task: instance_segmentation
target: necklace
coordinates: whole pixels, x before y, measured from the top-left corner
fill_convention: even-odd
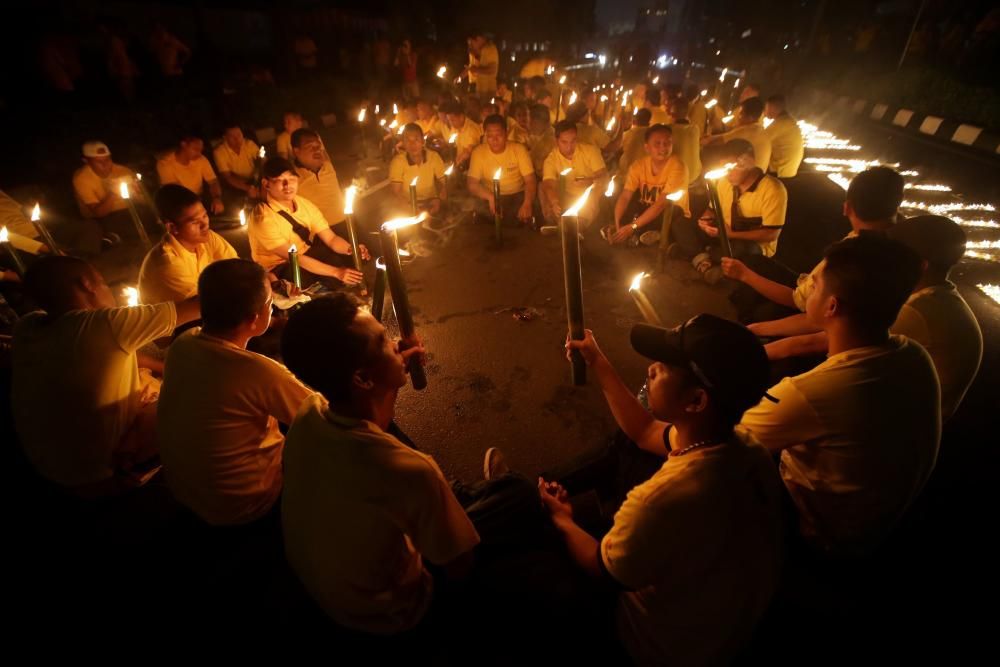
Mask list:
[[[682,456],[698,448],[722,444],[723,441],[711,440],[703,440],[680,450],[670,451],[668,455],[675,457]]]

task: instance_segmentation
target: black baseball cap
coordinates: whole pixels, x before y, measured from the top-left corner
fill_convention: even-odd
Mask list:
[[[672,366],[689,369],[714,398],[728,407],[742,412],[760,402],[770,384],[769,362],[763,346],[755,335],[738,323],[709,314],[701,314],[672,329],[643,324],[634,325],[631,332],[631,344],[638,353],[650,359]]]

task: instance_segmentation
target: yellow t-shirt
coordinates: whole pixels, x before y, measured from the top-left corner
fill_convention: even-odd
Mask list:
[[[436,114],[427,119],[415,121],[425,136],[426,138],[430,135],[443,136],[445,131],[444,127],[441,124]]]
[[[496,91],[497,85],[497,75],[499,64],[499,57],[497,48],[491,41],[483,46],[479,58],[470,52],[470,65],[475,66],[481,66],[494,65],[495,69],[493,75],[474,74],[470,72],[469,77],[470,83],[476,84],[476,93],[481,96],[485,94],[490,94]]]
[[[771,145],[771,141],[760,123],[755,123],[738,127],[723,134],[722,139],[725,143],[732,139],[743,139],[750,142],[753,146],[754,152],[755,165],[762,170],[766,172],[770,163],[772,150]]]
[[[654,173],[652,157],[647,156],[632,164],[628,172],[624,186],[624,190],[638,193],[639,201],[646,206],[650,206],[656,203],[660,198],[682,189],[685,194],[674,204],[682,209],[685,216],[690,217],[690,206],[687,186],[689,181],[686,167],[677,156],[671,155],[664,166],[658,173]]]
[[[339,183],[337,174],[331,162],[326,160],[319,171],[315,172],[300,166],[296,169],[299,178],[298,195],[306,199],[316,206],[330,225],[335,225],[346,219],[344,212],[345,198]]]
[[[331,226],[316,206],[303,197],[295,197],[292,208],[288,208],[271,198],[255,207],[248,225],[248,232],[252,259],[269,271],[287,261],[282,252],[294,244],[301,257],[310,247],[309,239],[304,239],[294,232],[291,224],[278,211],[286,211],[301,225],[308,229],[313,237]]]
[[[472,121],[466,116],[464,123],[460,129],[450,128],[446,139],[450,139],[452,133],[458,133],[455,144],[457,151],[460,153],[468,149],[470,152],[481,143],[483,132],[481,125]]]
[[[769,171],[776,173],[779,178],[791,178],[797,175],[798,170],[804,156],[804,141],[798,124],[790,115],[784,114],[774,120],[764,131],[771,142],[771,153]]]
[[[555,61],[547,58],[533,58],[523,65],[520,72],[520,78],[525,79],[529,79],[536,76],[547,77],[547,69],[551,66],[555,66]]]
[[[258,157],[259,147],[251,140],[245,139],[238,152],[232,150],[225,141],[216,148],[213,153],[216,166],[220,173],[231,173],[243,179],[249,179],[253,176],[255,161]]]
[[[600,127],[596,125],[589,125],[582,123],[577,123],[578,135],[578,143],[589,144],[593,145],[602,150],[610,143],[610,138],[606,132]]]
[[[201,272],[210,264],[218,260],[237,258],[237,253],[225,239],[213,231],[209,231],[209,240],[204,244],[199,245],[196,252],[190,252],[172,235],[168,233],[147,254],[140,269],[138,290],[141,303],[151,304],[185,299],[197,295],[197,283]]]
[[[35,255],[39,254],[43,244],[36,240],[39,236],[37,231],[25,214],[22,205],[0,189],[0,227],[6,227],[9,235],[9,243],[17,250]]]
[[[617,611],[619,635],[636,665],[685,664],[728,664],[745,644],[777,588],[781,573],[783,538],[782,505],[784,490],[768,452],[758,445],[751,445],[734,438],[731,442],[691,451],[683,456],[669,457],[650,479],[631,490],[615,516],[613,526],[600,543],[600,557],[608,573],[628,590],[619,596]]]
[[[688,170],[689,183],[698,180],[701,174],[702,168],[700,156],[700,130],[695,126],[689,123],[676,123],[671,126],[673,142],[673,154],[677,155],[684,163]]]
[[[508,141],[527,144],[528,132],[512,117],[507,117],[508,135]]]
[[[556,146],[556,141],[554,133],[554,129],[550,127],[545,132],[540,135],[533,135],[529,134],[526,145],[529,151],[533,166],[537,175],[541,176],[544,166],[545,160]]]
[[[587,186],[577,182],[584,179],[592,179],[600,172],[606,172],[606,166],[600,152],[595,146],[584,144],[577,144],[572,158],[565,157],[557,148],[553,149],[545,160],[543,167],[543,180],[558,182],[560,173],[567,168],[573,169],[566,177],[566,192],[569,199],[574,200],[583,194]],[[597,200],[600,193],[596,193],[591,199]]]
[[[155,402],[159,384],[141,376],[137,363],[136,350],[173,332],[176,322],[176,309],[173,301],[155,305],[70,312],[51,320],[44,312],[30,313],[15,325],[13,351],[12,410],[21,445],[29,461],[43,477],[57,484],[69,487],[102,482],[115,475],[115,456],[143,407]]]
[[[784,225],[787,208],[787,192],[783,184],[774,176],[762,175],[747,191],[740,194],[737,203],[739,214],[746,220],[738,225],[738,231],[748,231],[760,228],[780,228]],[[734,187],[721,178],[718,184],[719,200],[727,227],[732,230],[732,210]],[[774,255],[777,249],[778,240],[759,243],[764,256],[769,257]]]
[[[276,152],[279,156],[289,160],[292,160],[294,156],[293,154],[291,140],[291,132],[283,131],[277,136],[276,143]]]
[[[632,164],[646,156],[645,147],[645,133],[649,128],[645,126],[634,126],[624,133],[622,143],[623,150],[621,158],[619,160],[619,172],[627,174]]]
[[[901,309],[896,321],[890,329],[893,334],[902,335],[920,344],[930,355],[940,381],[942,398],[942,419],[947,420],[954,414],[978,372],[983,353],[983,342],[982,333],[975,316],[952,282],[928,287],[913,293]]]
[[[75,198],[81,215],[88,220],[96,217],[90,207],[99,204],[110,193],[113,198],[112,212],[125,210],[128,206],[126,201],[119,196],[120,183],[124,179],[129,182],[130,196],[136,197],[140,195],[132,185],[135,174],[128,168],[118,164],[114,164],[110,175],[106,178],[99,177],[89,165],[84,165],[75,172],[72,180]]]
[[[482,186],[492,192],[494,174],[499,167],[501,169],[500,188],[501,195],[515,194],[524,190],[524,178],[535,175],[529,154],[523,144],[515,143],[507,143],[505,150],[500,154],[493,153],[488,144],[482,144],[473,150],[468,173],[468,178],[478,180]]]
[[[655,107],[649,109],[651,113],[650,126],[658,124],[669,125],[672,123],[672,119],[668,112],[661,107]]]
[[[288,432],[284,449],[284,489],[281,506],[285,549],[289,564],[312,598],[340,625],[375,634],[391,634],[413,628],[424,615],[432,597],[433,582],[423,560],[441,566],[472,550],[479,542],[479,536],[432,457],[407,446],[371,422],[351,419],[332,413],[319,394],[307,398]]]
[[[853,349],[833,355],[810,372],[783,380],[767,391],[776,401],[766,398],[743,415],[742,424],[759,442],[772,451],[782,450],[780,472],[798,512],[801,533],[818,547],[842,556],[869,553],[886,537],[929,478],[936,461],[941,430],[940,388],[930,357],[923,348],[902,336],[892,336],[886,344]]]
[[[433,150],[424,149],[424,161],[420,164],[412,163],[406,153],[399,153],[394,156],[389,167],[389,179],[391,183],[403,185],[403,194],[409,197],[410,182],[416,177],[417,198],[418,203],[439,197],[437,183],[444,180],[445,166],[439,154]]]
[[[280,363],[194,329],[177,338],[169,347],[158,407],[157,438],[168,484],[175,498],[211,525],[231,525],[248,523],[266,514],[280,496],[282,485],[282,452],[284,440],[278,424],[290,425],[303,401],[313,393]]]
[[[175,153],[171,152],[157,162],[157,170],[161,185],[171,183],[177,183],[200,195],[205,183],[210,183],[216,181],[217,177],[208,160],[203,155],[186,165],[182,165],[177,161]]]

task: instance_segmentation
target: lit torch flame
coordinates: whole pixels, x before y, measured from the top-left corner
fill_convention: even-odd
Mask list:
[[[567,210],[562,215],[565,217],[573,217],[578,216],[579,212],[585,204],[594,186],[590,185],[575,203]]]
[[[717,180],[726,176],[736,165],[736,163],[726,163],[723,167],[710,171],[705,174],[705,179]]]
[[[380,110],[380,105],[378,104],[376,104],[374,109],[374,113],[377,115],[379,114]]]
[[[707,97],[708,91],[709,90],[705,89],[700,92],[700,97]]]
[[[734,89],[738,88],[740,83],[741,79],[737,78],[734,83]]]
[[[569,105],[573,105],[576,101],[578,96],[577,97],[577,92],[573,91],[569,99]]]
[[[606,131],[609,131],[608,132],[612,131],[614,127],[616,122],[616,119],[613,115],[608,122],[606,126]]]
[[[9,243],[9,234],[6,226],[0,228],[0,243]]]
[[[419,176],[415,176],[410,183],[410,187],[415,187],[417,184]]]
[[[437,71],[437,75],[438,77],[443,79],[445,76],[447,70],[446,66],[441,66]]]
[[[449,144],[455,144],[457,140],[458,136],[458,133],[452,133],[449,138]]]
[[[402,257],[409,257],[412,255],[411,254],[408,250],[402,249],[399,250],[399,255]]]
[[[654,85],[658,84],[659,80],[659,76],[658,76],[654,78],[653,79],[651,83]]]
[[[378,269],[385,270],[386,266],[384,262],[382,257],[378,257],[375,264],[377,270]]]
[[[726,116],[722,119],[723,124],[728,124],[733,120],[735,116],[731,114]]]
[[[405,129],[405,127],[404,125],[400,125],[397,131],[397,135],[402,135]]]
[[[365,121],[366,115],[366,110],[367,109],[363,108],[359,111],[357,118],[357,119],[359,123],[363,123]]]
[[[448,166],[448,167],[444,172],[445,177],[449,177],[453,172],[454,167],[454,163]]]
[[[562,75],[559,80],[559,84],[562,85],[564,85],[566,81],[566,75]]]
[[[352,215],[354,212],[354,202],[357,190],[356,185],[350,185],[345,192],[345,200],[344,215]]]
[[[266,150],[264,146],[261,146],[258,153],[260,159],[262,160],[266,158]]]
[[[706,109],[710,109],[717,105],[718,101],[714,98],[706,102],[705,105],[704,105]]]
[[[630,291],[636,291],[641,289],[641,282],[647,275],[644,271],[635,276],[631,282]]]
[[[683,197],[685,193],[685,189],[681,189],[667,195],[666,194],[666,199],[673,202],[677,202]]]
[[[127,306],[132,307],[136,307],[139,303],[139,295],[138,290],[134,287],[125,287],[122,293],[126,300]]]
[[[398,121],[394,119],[387,127],[391,130],[397,128],[399,125]]]
[[[832,173],[828,174],[828,178],[839,186],[846,191],[850,184],[850,180],[841,174],[839,173]]]
[[[32,222],[36,222],[40,220],[41,216],[39,203],[36,203],[31,213],[31,218],[30,218]]]
[[[493,176],[493,180],[495,181],[499,181],[501,177],[502,173],[502,168],[498,167]]]
[[[428,217],[428,215],[426,211],[415,217],[406,217],[393,219],[385,222],[381,227],[383,231],[394,231],[420,223]]]
[[[728,71],[728,68],[724,68],[719,78],[719,82],[723,82],[725,78]]]
[[[246,221],[246,215],[245,210],[241,209],[240,208],[239,215],[239,222],[240,226],[246,226],[247,222]]]
[[[387,120],[384,118],[379,120],[381,121],[379,122],[380,126],[385,127],[387,123]]]
[[[394,115],[398,114],[398,107],[396,103],[393,103],[393,113]]]
[[[566,168],[560,172],[560,176],[566,176],[572,171],[572,167],[568,167]]]
[[[119,191],[120,197],[123,199],[129,199],[130,195],[127,183],[124,180],[120,182]]]
[[[768,117],[764,117],[766,118],[763,118],[763,126],[765,129],[769,127],[774,121],[774,119]]]
[[[605,197],[612,197],[614,193],[615,187],[614,180],[615,182],[615,176],[612,176],[605,191]]]

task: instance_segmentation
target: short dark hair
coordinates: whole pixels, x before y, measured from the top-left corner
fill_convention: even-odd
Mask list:
[[[892,168],[884,166],[876,166],[861,172],[852,179],[847,190],[846,198],[857,216],[864,221],[890,220],[894,219],[903,200],[905,183],[903,177]]]
[[[415,123],[406,123],[403,128],[403,133],[414,132],[418,134],[422,137],[424,133],[422,129],[419,124]]]
[[[215,261],[204,269],[198,278],[198,291],[202,320],[205,327],[215,331],[231,331],[241,324],[251,319],[260,312],[267,298],[265,286],[266,272],[263,267],[250,260],[237,258]]]
[[[782,109],[784,109],[786,105],[786,99],[784,95],[780,94],[773,94],[767,98],[766,103],[776,106]]]
[[[659,89],[653,88],[648,88],[646,92],[646,102],[655,106],[661,105],[661,93]]]
[[[454,99],[449,99],[448,101],[441,105],[441,110],[448,114],[453,114],[464,115],[465,111],[464,107],[462,106],[460,102]]]
[[[825,265],[822,273],[825,291],[835,295],[852,323],[868,331],[886,331],[894,322],[921,275],[921,260],[915,252],[901,243],[878,233],[866,232],[831,245],[825,252]]]
[[[178,184],[169,183],[161,186],[155,197],[155,203],[158,211],[163,221],[176,223],[186,209],[201,201],[200,196],[187,188]]]
[[[531,105],[529,109],[529,116],[531,120],[549,123],[551,118],[549,110],[545,105],[535,103]]]
[[[484,132],[488,126],[494,125],[499,126],[506,132],[507,126],[506,120],[498,114],[490,114],[483,120],[482,124]]]
[[[332,401],[346,401],[350,399],[353,374],[366,362],[370,352],[371,340],[351,327],[361,309],[361,302],[351,294],[335,293],[315,298],[291,314],[281,336],[281,352],[284,363],[301,381]],[[316,350],[329,350],[329,354],[317,354]]]
[[[86,277],[96,270],[91,264],[80,258],[62,255],[44,255],[31,264],[23,278],[23,288],[26,294],[42,309],[50,312],[61,311],[66,308],[70,294],[69,285]]]
[[[745,100],[740,104],[742,113],[745,116],[755,120],[758,120],[764,112],[764,104],[759,97],[754,96]]]
[[[544,87],[546,84],[546,80],[543,76],[537,75],[529,78],[527,83],[529,83],[533,85],[538,86]]]
[[[564,119],[555,124],[554,129],[555,137],[558,138],[562,133],[570,131],[576,132],[578,131],[577,124],[571,120]]]
[[[224,132],[230,129],[240,129],[242,132],[242,127],[239,121],[235,119],[229,118],[231,119],[224,119],[222,124],[222,128]]]
[[[303,127],[296,130],[290,135],[291,146],[296,149],[301,147],[307,140],[316,139],[320,139],[319,133],[312,129]]]
[[[540,101],[540,100],[553,97],[551,91],[547,88],[543,87],[536,91],[535,98],[536,101]]]
[[[671,113],[674,117],[675,120],[682,118],[687,118],[690,111],[690,104],[683,96],[672,100],[670,107]]]
[[[945,275],[965,256],[967,241],[966,233],[960,225],[947,217],[935,215],[921,215],[904,220],[892,226],[886,233],[889,238],[899,241],[915,252],[920,258],[928,263],[928,268],[937,273]]]
[[[286,172],[296,173],[295,168],[289,160],[281,157],[271,157],[266,160],[261,170],[262,178],[269,179],[277,178]]]
[[[658,133],[662,133],[672,137],[672,131],[670,127],[664,124],[660,123],[653,125],[647,129],[644,135],[644,141],[648,143],[652,136]]]
[[[567,108],[566,113],[566,119],[578,124],[587,116],[588,112],[586,105],[583,101],[578,99],[578,100]]]
[[[652,113],[649,109],[643,108],[637,111],[634,115],[634,120],[633,124],[642,127],[648,127],[651,120]]]

